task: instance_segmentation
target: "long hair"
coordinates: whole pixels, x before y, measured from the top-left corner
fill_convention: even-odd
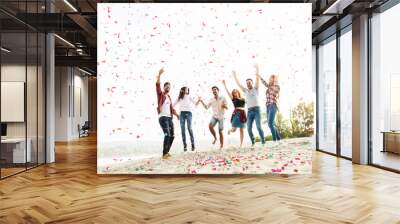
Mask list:
[[[241,99],[241,94],[239,90],[235,89],[233,89],[231,95],[232,93],[232,98],[235,99]],[[234,93],[237,92],[237,97],[234,96]]]
[[[277,75],[272,75],[271,74],[270,79],[268,84],[271,86],[272,85],[278,85],[278,79]],[[272,82],[271,80],[272,78]]]
[[[189,92],[189,88],[184,86],[184,87],[181,88],[179,93],[178,100],[178,101],[183,99],[186,93],[186,88]]]

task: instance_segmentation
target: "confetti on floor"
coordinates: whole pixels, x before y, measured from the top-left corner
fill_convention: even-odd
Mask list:
[[[286,174],[310,174],[312,169],[312,147],[309,139],[301,139],[293,140],[285,140],[277,144],[269,142],[263,148],[260,144],[253,149],[249,148],[241,148],[230,147],[222,150],[216,149],[211,151],[191,152],[191,151],[174,154],[167,160],[160,157],[147,158],[139,161],[135,161],[129,159],[118,161],[114,164],[100,167],[100,173],[109,174],[265,174],[269,173]]]

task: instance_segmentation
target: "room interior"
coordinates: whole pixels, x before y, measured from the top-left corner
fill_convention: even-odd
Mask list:
[[[268,0],[242,1],[249,4],[300,3],[312,3],[312,55],[315,92],[315,131],[312,174],[303,176],[289,175],[245,176],[241,175],[217,176],[173,176],[101,175],[96,174],[97,144],[97,3],[150,3],[168,4],[164,1],[70,0],[2,0],[0,4],[0,98],[1,102],[0,187],[0,223],[91,222],[106,223],[117,222],[160,223],[254,223],[399,223],[399,208],[400,168],[400,104],[396,97],[400,90],[400,69],[398,59],[400,33],[396,29],[400,16],[400,3],[396,0]]]

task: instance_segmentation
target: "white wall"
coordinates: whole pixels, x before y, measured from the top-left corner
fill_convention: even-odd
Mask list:
[[[69,111],[68,110],[69,106],[68,99],[69,101],[68,90],[70,84],[69,70],[67,67],[56,67],[55,70],[55,141],[66,141],[68,138],[68,123],[67,123],[69,115]]]
[[[55,141],[67,141],[79,138],[78,124],[83,125],[88,119],[88,78],[81,72],[75,68],[69,67],[56,67],[55,100]]]
[[[78,124],[83,125],[85,121],[88,121],[88,78],[86,77],[81,76],[81,73],[76,74],[76,70],[75,69],[74,82],[73,84],[74,96],[71,97],[75,100],[70,104],[75,106],[72,109],[71,130],[71,134],[74,138],[79,137],[78,127],[77,129]]]

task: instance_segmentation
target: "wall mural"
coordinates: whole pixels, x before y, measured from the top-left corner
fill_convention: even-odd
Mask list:
[[[254,174],[277,173],[291,174],[311,172],[312,138],[314,131],[314,107],[313,82],[311,66],[311,4],[262,4],[220,3],[216,4],[196,3],[168,4],[100,3],[98,10],[98,174]]]

